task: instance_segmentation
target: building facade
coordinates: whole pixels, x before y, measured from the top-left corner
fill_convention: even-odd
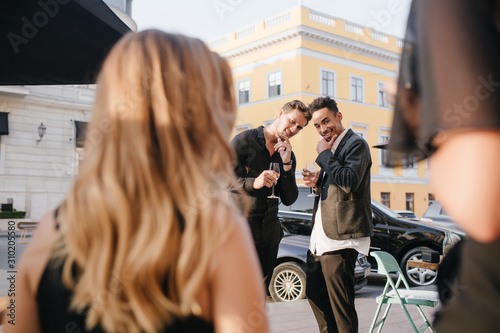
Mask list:
[[[335,99],[344,118],[343,124],[367,140],[370,146],[386,140],[390,137],[393,113],[392,107],[386,102],[383,84],[396,79],[403,40],[350,22],[299,6],[245,28],[230,33],[209,43],[210,47],[228,59],[233,70],[238,102],[238,115],[235,133],[272,122],[283,104],[296,98],[308,104],[317,96],[328,95]],[[428,180],[428,169],[425,161],[421,162],[409,161],[409,167],[389,168],[383,166],[384,151],[372,147],[372,197],[394,209],[410,209],[420,217],[427,208],[429,198],[434,199]],[[307,162],[315,160],[318,135],[314,127],[309,125],[291,141],[298,161],[297,179],[301,182],[301,170]]]
[[[83,158],[83,142],[87,123],[90,119],[92,106],[95,98],[95,85],[41,86],[0,86],[0,204],[12,205],[14,210],[27,212],[23,220],[39,221],[48,211],[57,207],[65,197],[78,171],[79,164]],[[133,30],[138,29],[131,17],[131,0],[105,0],[105,2],[121,20]],[[0,230],[5,230],[6,226],[2,222]]]
[[[296,98],[308,103],[318,96],[328,95],[336,99],[344,118],[343,124],[365,138],[371,146],[390,138],[393,111],[386,101],[382,87],[384,83],[396,79],[402,45],[402,40],[344,20],[303,7],[297,7],[248,27],[230,33],[209,43],[211,48],[229,59],[233,71],[239,107],[235,134],[243,130],[272,122],[283,104]],[[95,86],[17,86],[13,87],[0,87],[0,114],[7,119],[9,134],[0,134],[0,203],[13,202],[13,209],[26,212],[26,220],[38,221],[47,210],[55,208],[62,201],[71,185],[83,153],[82,134],[90,115],[95,93]],[[420,217],[427,207],[429,199],[435,200],[428,179],[427,161],[409,163],[407,168],[388,168],[383,166],[384,150],[372,148],[372,197],[394,209],[411,209]],[[316,157],[315,147],[319,137],[313,126],[309,125],[291,141],[298,161],[297,180],[301,183],[301,169]],[[126,22],[130,17],[130,0],[108,0],[108,5]],[[39,131],[43,124],[45,135],[40,138]]]
[[[78,164],[82,157],[81,129],[80,125],[89,121],[95,94],[95,86],[30,86],[12,87],[0,87],[0,112],[7,114],[8,134],[0,135],[0,203],[13,202],[13,209],[20,211],[25,211],[27,220],[37,221],[50,209],[57,207],[67,192],[78,169]]]

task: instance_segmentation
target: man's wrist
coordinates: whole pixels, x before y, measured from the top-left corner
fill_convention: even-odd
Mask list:
[[[288,162],[283,162],[283,165],[292,165],[292,161],[291,160]]]

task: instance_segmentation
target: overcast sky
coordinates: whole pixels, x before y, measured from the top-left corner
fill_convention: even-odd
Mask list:
[[[279,13],[296,6],[301,2],[303,6],[356,23],[373,28],[379,31],[403,38],[411,0],[405,0],[267,0],[133,0],[132,17],[137,24],[139,30],[154,28],[165,30],[171,32],[178,32],[200,38],[205,41],[209,41]]]

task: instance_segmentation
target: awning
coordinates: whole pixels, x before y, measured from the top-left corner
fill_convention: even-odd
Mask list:
[[[94,83],[103,60],[110,49],[119,38],[130,30],[113,12],[102,0],[0,0],[0,85],[37,85],[68,84],[87,84]]]
[[[376,148],[383,149],[387,149],[390,141],[388,140],[381,142],[371,147]]]

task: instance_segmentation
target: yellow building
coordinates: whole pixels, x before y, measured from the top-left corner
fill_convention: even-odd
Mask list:
[[[272,122],[283,104],[296,98],[307,104],[318,96],[329,95],[335,99],[344,117],[343,124],[365,138],[371,147],[390,138],[393,110],[386,101],[382,87],[384,83],[396,79],[403,40],[301,6],[292,9],[210,42],[209,46],[229,60],[234,74],[239,108],[235,133]],[[402,168],[389,168],[382,166],[383,150],[372,148],[372,197],[395,209],[411,209],[420,217],[427,208],[429,198],[434,199],[429,185],[426,161],[414,163],[412,167]],[[319,137],[314,127],[309,125],[291,141],[298,161],[297,180],[301,183],[301,170],[308,161],[314,161],[317,155],[315,148]]]

